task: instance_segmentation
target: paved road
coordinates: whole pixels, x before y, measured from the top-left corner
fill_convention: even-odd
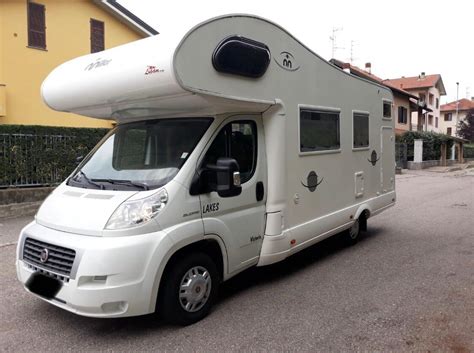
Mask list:
[[[153,316],[135,318],[102,320],[79,317],[52,306],[26,293],[16,281],[14,265],[14,245],[0,246],[0,351],[142,351],[147,350],[212,351],[287,350],[322,351],[398,351],[465,352],[474,351],[474,173],[463,172],[444,174],[421,172],[397,177],[398,202],[395,208],[369,220],[369,230],[357,245],[349,248],[341,245],[337,238],[332,238],[274,266],[249,270],[224,285],[219,302],[209,317],[191,327],[177,328],[156,321]],[[0,228],[0,244],[11,243],[21,227],[28,222],[28,217],[5,221]]]

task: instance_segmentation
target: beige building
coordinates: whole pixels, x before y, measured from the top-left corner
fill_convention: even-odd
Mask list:
[[[412,129],[410,116],[413,112],[417,113],[419,108],[418,103],[418,97],[415,95],[405,90],[395,86],[378,77],[371,72],[371,63],[366,64],[365,70],[351,64],[342,62],[336,59],[332,59],[331,63],[348,72],[354,75],[383,85],[391,89],[394,97],[393,110],[395,121],[395,130],[396,134],[402,134],[406,131],[411,131]]]
[[[462,99],[445,104],[440,107],[441,115],[441,119],[440,124],[441,132],[449,135],[459,137],[457,131],[458,124],[465,119],[470,109],[474,109],[474,97],[471,97],[471,100],[467,99]]]
[[[440,74],[430,75],[426,75],[423,71],[419,76],[411,77],[405,77],[394,79],[384,80],[383,82],[388,85],[404,90],[418,97],[420,109],[411,113],[411,121],[413,130],[422,131],[428,131],[441,132],[440,121],[440,97],[447,94]]]

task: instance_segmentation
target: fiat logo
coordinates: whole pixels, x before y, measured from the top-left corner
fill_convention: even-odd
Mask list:
[[[48,248],[47,250],[46,248],[42,250],[40,254],[40,259],[41,263],[45,263],[48,260],[49,254]]]

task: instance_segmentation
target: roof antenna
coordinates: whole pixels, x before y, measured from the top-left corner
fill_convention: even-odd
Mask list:
[[[353,40],[351,40],[350,58],[350,60],[351,66],[356,58],[354,56],[354,51],[355,43],[357,43]]]
[[[345,49],[342,47],[337,47],[336,40],[336,32],[341,31],[344,29],[341,27],[335,28],[337,27],[333,27],[332,32],[332,36],[329,37],[332,42],[332,58],[336,59],[335,58],[335,51],[338,49]]]

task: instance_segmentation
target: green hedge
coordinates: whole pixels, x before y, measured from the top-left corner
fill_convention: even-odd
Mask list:
[[[0,187],[13,186],[57,184],[66,178],[76,166],[76,157],[85,156],[109,130],[101,128],[78,128],[16,125],[0,125]]]
[[[441,157],[441,147],[442,143],[447,143],[447,149],[448,153],[453,144],[453,139],[448,135],[431,132],[408,131],[402,135],[397,137],[397,142],[406,143],[407,145],[407,158],[409,161],[413,161],[414,153],[414,139],[423,139],[423,160],[439,160]]]
[[[464,158],[474,158],[474,144],[469,144],[471,145],[465,145],[464,148],[464,153],[463,151]]]

